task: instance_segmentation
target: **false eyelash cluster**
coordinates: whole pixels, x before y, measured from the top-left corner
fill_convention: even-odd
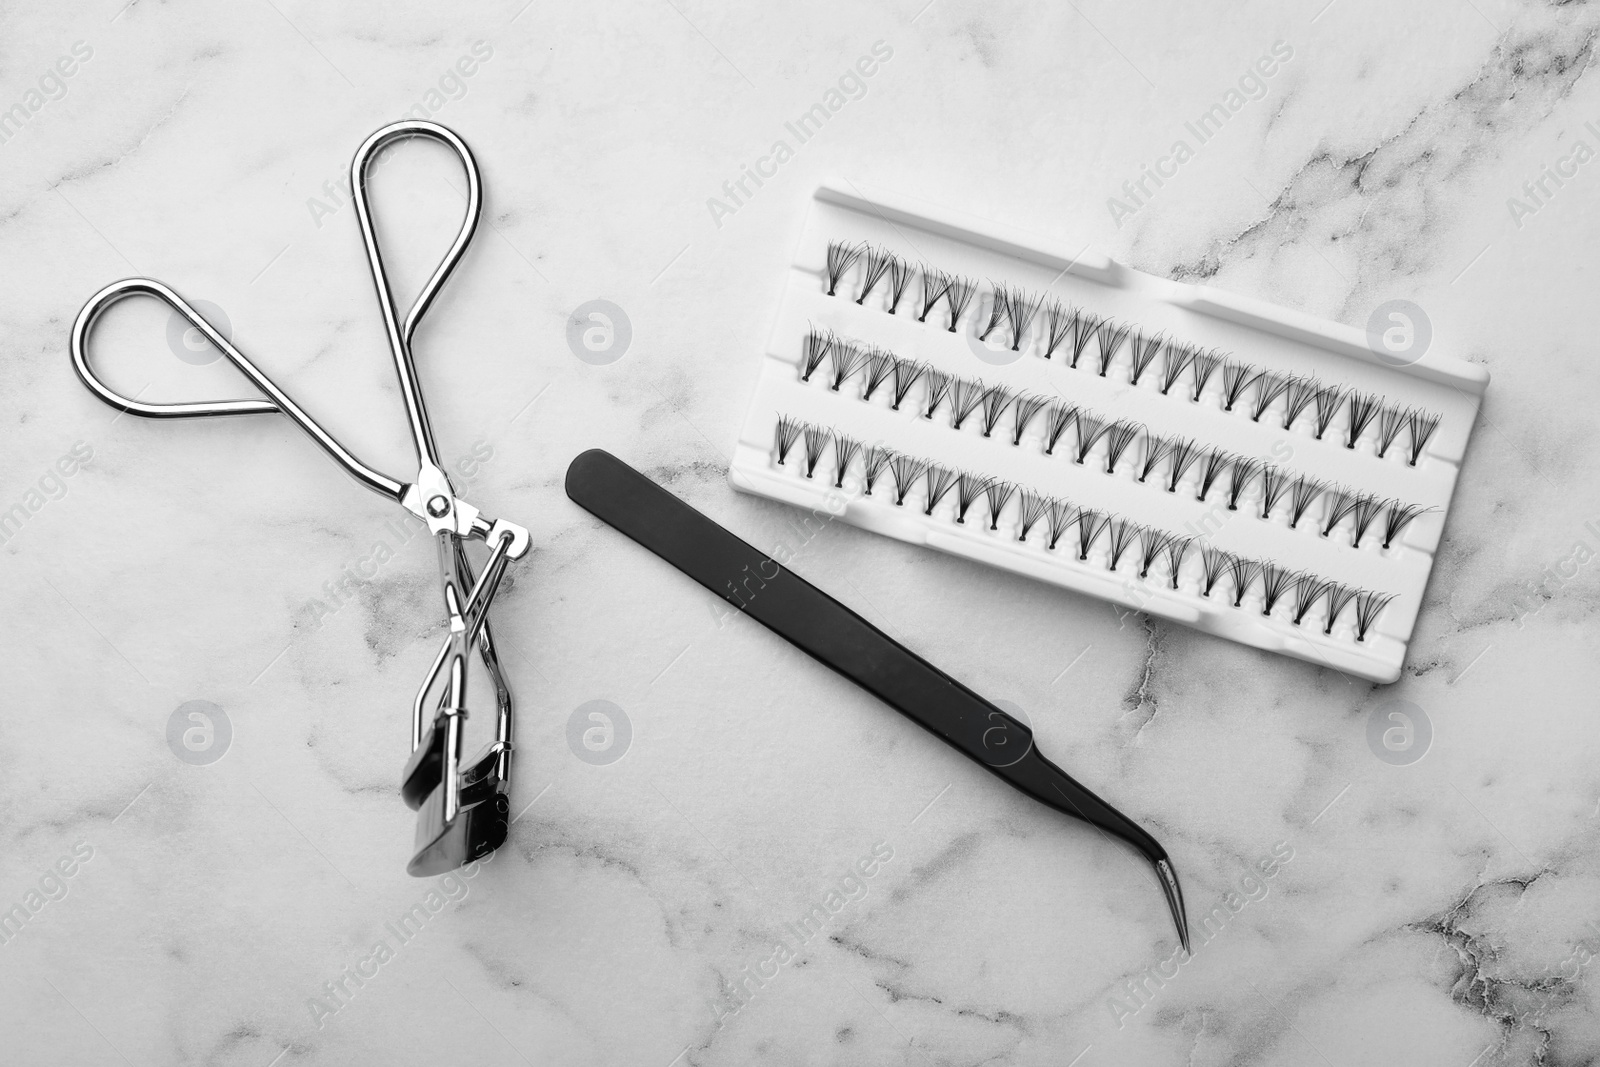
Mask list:
[[[1349,519],[1353,547],[1358,548],[1375,525],[1384,533],[1383,550],[1427,508],[1335,485],[1280,466],[1203,445],[1191,438],[1158,435],[1140,423],[1103,417],[1077,404],[941,372],[922,362],[900,358],[888,350],[849,340],[831,331],[810,331],[804,339],[801,378],[809,382],[826,363],[824,380],[831,390],[841,392],[846,382],[859,379],[858,397],[869,402],[882,390],[895,410],[900,410],[920,382],[923,387],[915,411],[930,420],[941,407],[947,409],[954,430],[974,421],[987,438],[998,432],[1019,447],[1025,434],[1037,424],[1045,454],[1054,456],[1059,446],[1080,466],[1104,441],[1105,473],[1115,474],[1119,464],[1128,458],[1140,484],[1154,480],[1172,494],[1189,478],[1201,503],[1217,489],[1231,511],[1250,498],[1250,510],[1266,521],[1280,508],[1288,515],[1290,528],[1297,528],[1319,498],[1325,500],[1323,519],[1315,524],[1324,538]]]
[[[805,478],[814,477],[831,443],[833,459],[823,470],[835,488],[844,488],[846,477],[858,476],[864,495],[885,495],[899,508],[920,500],[922,514],[931,518],[947,499],[955,524],[988,522],[988,530],[999,532],[1002,518],[1009,510],[1008,530],[1015,529],[1017,542],[1037,544],[1047,552],[1071,551],[1079,563],[1089,563],[1091,551],[1103,543],[1107,570],[1131,572],[1144,581],[1164,581],[1171,590],[1181,590],[1185,562],[1190,562],[1198,594],[1243,609],[1254,590],[1263,616],[1272,617],[1278,610],[1297,627],[1312,616],[1318,604],[1325,604],[1322,633],[1331,636],[1336,623],[1352,603],[1354,640],[1362,642],[1394,595],[1371,591],[1216,548],[1199,538],[1175,534],[993,477],[948,467],[881,444],[869,444],[828,428],[780,414],[776,430],[776,462],[785,466],[792,455],[801,460]]]
[[[1440,423],[1440,416],[1418,407],[1388,402],[1377,394],[1323,382],[1313,376],[1263,370],[1220,351],[1184,343],[1013,287],[991,283],[987,315],[977,319],[979,341],[997,337],[1018,352],[1033,334],[1047,360],[1059,352],[1068,368],[1077,369],[1093,343],[1091,366],[1104,378],[1114,365],[1125,365],[1135,387],[1148,373],[1161,393],[1198,401],[1214,381],[1225,411],[1241,410],[1257,423],[1275,409],[1285,431],[1307,418],[1316,439],[1321,440],[1340,422],[1336,437],[1350,450],[1370,431],[1376,456],[1385,458],[1404,432],[1406,463],[1416,466]],[[857,262],[863,264],[855,303],[862,304],[883,284],[887,311],[895,315],[906,302],[914,274],[922,282],[906,311],[925,323],[942,302],[945,311],[934,319],[953,334],[980,290],[977,281],[925,265],[914,266],[884,246],[832,241],[827,248],[827,293],[833,296]]]

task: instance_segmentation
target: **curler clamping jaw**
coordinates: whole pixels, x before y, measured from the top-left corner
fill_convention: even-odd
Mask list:
[[[494,852],[506,840],[509,826],[509,802],[504,794],[496,793],[489,799],[461,807],[453,819],[446,821],[444,817],[448,788],[442,783],[428,798],[419,811],[412,857],[406,869],[411,876],[424,877],[445,873]]]
[[[413,853],[407,871],[414,876],[427,876],[445,872],[489,854],[503,843],[509,831],[509,762],[512,748],[508,740],[491,742],[458,771],[451,786],[446,784],[447,748],[451,715],[440,713],[407,764],[401,790],[407,805],[418,811]],[[451,803],[446,793],[455,788],[455,816],[447,818],[446,809]]]
[[[476,576],[458,539],[442,535],[438,542],[439,563],[449,617],[449,633],[414,701],[413,749],[402,774],[400,793],[409,807],[418,810],[413,852],[407,871],[418,877],[445,872],[494,851],[507,838],[512,744],[512,697],[500,666],[487,616],[514,538],[504,534],[496,538],[487,563]],[[495,687],[497,717],[496,738],[469,760],[462,761],[462,729],[468,714],[466,705],[468,668],[474,646]],[[433,720],[425,725],[422,716],[438,689]]]

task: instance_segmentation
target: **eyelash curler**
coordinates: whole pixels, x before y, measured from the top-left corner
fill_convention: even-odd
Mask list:
[[[85,304],[71,330],[71,353],[76,372],[92,393],[117,410],[149,418],[208,417],[276,413],[287,416],[361,485],[400,504],[424,522],[436,541],[448,634],[414,699],[410,753],[399,790],[409,807],[419,810],[409,874],[423,877],[448,871],[496,850],[508,832],[513,713],[512,696],[499,663],[487,614],[509,563],[529,551],[528,530],[505,519],[492,520],[456,495],[441,465],[414,365],[411,345],[418,325],[462,257],[475,232],[481,211],[481,179],[470,149],[451,129],[425,120],[407,120],[383,127],[362,143],[351,164],[353,198],[419,463],[414,479],[405,484],[369,466],[348,451],[176,292],[153,278],[128,278],[105,287]],[[366,185],[371,162],[383,148],[398,140],[421,136],[443,143],[460,158],[468,183],[468,204],[460,232],[402,320],[399,316],[377,240]],[[112,305],[131,296],[151,296],[175,309],[266,396],[214,402],[148,403],[125,397],[102,382],[88,364],[88,342],[98,318]],[[462,763],[462,726],[467,714],[467,669],[474,644],[492,682],[498,710],[495,739],[469,761]],[[485,541],[490,551],[481,569],[474,572],[464,547],[467,540]]]

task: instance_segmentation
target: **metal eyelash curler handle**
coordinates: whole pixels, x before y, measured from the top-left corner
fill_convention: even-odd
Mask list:
[[[456,495],[440,463],[410,348],[418,325],[462,257],[475,232],[483,203],[480,174],[469,148],[452,130],[426,120],[407,120],[382,127],[361,144],[351,164],[352,194],[418,461],[418,472],[408,484],[365,464],[341,444],[175,291],[155,279],[131,278],[108,285],[88,301],[73,324],[70,347],[74,368],[88,389],[113,408],[147,418],[213,417],[273,413],[287,416],[363,487],[397,502],[423,521],[436,541],[449,633],[413,704],[412,752],[402,779],[401,795],[412,808],[421,808],[409,871],[418,876],[440,873],[491,852],[505,840],[507,825],[514,704],[496,653],[487,613],[509,562],[524,557],[530,544],[527,529],[505,520],[491,520]],[[469,201],[460,231],[402,320],[399,316],[377,238],[367,190],[367,173],[377,153],[396,140],[420,136],[437,141],[454,151],[464,167]],[[179,403],[142,402],[122,395],[99,379],[88,359],[89,339],[100,316],[118,301],[135,296],[151,296],[177,311],[265,395],[261,398]],[[474,644],[495,688],[497,715],[496,739],[463,767],[461,725],[467,714],[467,666]],[[475,574],[463,547],[467,539],[484,540],[490,547],[489,560]],[[440,689],[433,720],[424,721],[430,695]]]

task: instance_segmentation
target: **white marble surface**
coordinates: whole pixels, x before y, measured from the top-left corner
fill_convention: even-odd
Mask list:
[[[0,949],[0,1061],[19,1064],[1147,1064],[1579,1064],[1600,1057],[1597,673],[1593,314],[1600,174],[1591,163],[1517,219],[1506,202],[1600,126],[1592,8],[1480,0],[1209,5],[959,3],[720,5],[684,0],[595,5],[247,2],[231,5],[105,1],[0,11],[0,107],[21,101],[79,40],[93,51],[0,147],[1,507],[39,505],[0,549],[7,707],[0,733],[0,903],[38,909]],[[704,593],[567,502],[561,475],[583,447],[608,447],[759,545],[785,537],[785,509],[729,491],[724,467],[808,193],[824,176],[873,182],[1357,326],[1384,299],[1416,300],[1445,344],[1495,374],[1403,681],[1376,688],[837,526],[807,544],[796,567],[983,692],[1024,707],[1047,751],[1150,828],[1173,853],[1197,921],[1276,848],[1293,854],[1164,985],[1125,990],[1175,949],[1158,890],[1127,852],[1031,803],[744,619],[720,626]],[[82,301],[107,281],[141,272],[224,309],[238,342],[364,456],[403,476],[408,442],[352,215],[324,193],[367,133],[422,101],[473,145],[486,175],[486,226],[416,344],[440,437],[451,459],[490,449],[463,495],[532,528],[537,546],[496,608],[521,711],[512,841],[469,881],[426,884],[403,874],[412,820],[395,795],[410,696],[440,627],[429,547],[386,530],[397,510],[354,486],[281,419],[172,423],[113,416],[69,372],[66,331]],[[448,159],[417,147],[380,173],[377,199],[403,283],[414,288],[460,211]],[[100,338],[109,377],[150,399],[237,392],[224,364],[196,368],[168,350],[161,310],[124,307]],[[878,40],[894,50],[865,91],[720,226],[705,205]],[[1141,210],[1116,227],[1105,204],[1279,40],[1294,56]],[[814,938],[736,1013],[725,991],[875,846],[892,854]],[[593,297],[624,307],[634,334],[623,359],[593,367],[568,351],[565,318]],[[633,739],[620,761],[593,767],[568,749],[567,719],[594,698],[625,709]],[[233,726],[224,758],[194,767],[168,749],[168,718],[191,699],[215,703]],[[1390,766],[1368,746],[1368,719],[1394,699],[1422,708],[1434,735],[1421,761]],[[336,613],[313,603],[381,539],[395,552]],[[493,51],[453,96],[426,94],[478,40]],[[433,891],[442,908],[405,944],[386,927]],[[46,473],[80,441],[93,459],[59,483]],[[349,967],[371,975],[337,1003],[323,989]]]

